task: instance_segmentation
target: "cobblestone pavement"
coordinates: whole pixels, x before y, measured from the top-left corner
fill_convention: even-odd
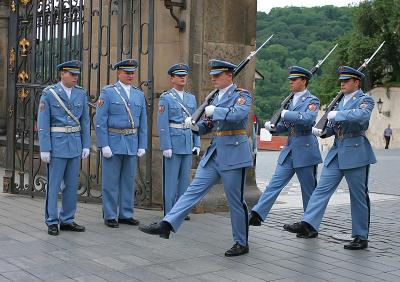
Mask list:
[[[192,220],[184,223],[178,233],[171,236],[169,241],[139,232],[136,227],[122,226],[118,229],[107,228],[102,222],[100,205],[78,203],[77,222],[86,226],[87,231],[83,233],[61,232],[58,237],[48,236],[43,221],[43,199],[4,194],[0,194],[0,281],[169,281],[365,281],[400,281],[400,226],[399,184],[397,180],[400,151],[377,152],[379,163],[371,169],[372,210],[371,217],[370,248],[362,251],[343,250],[343,241],[335,239],[341,234],[348,234],[351,228],[350,209],[348,203],[340,199],[329,206],[318,238],[304,240],[282,230],[282,224],[299,220],[302,213],[301,209],[274,207],[265,224],[260,227],[250,227],[249,241],[250,253],[244,256],[228,259],[222,255],[232,245],[230,220],[226,214],[206,214],[192,215]],[[163,212],[136,209],[135,217],[145,223],[160,219]],[[259,170],[263,165],[274,171],[273,153],[261,153],[258,160]],[[298,198],[298,191],[292,187],[292,193],[282,196]],[[341,193],[347,195],[344,187]]]

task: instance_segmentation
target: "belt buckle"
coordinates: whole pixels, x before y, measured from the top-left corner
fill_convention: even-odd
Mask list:
[[[295,136],[295,128],[293,127],[291,127],[290,134],[291,136]]]
[[[122,133],[125,135],[129,134],[128,129],[124,129],[123,128]]]
[[[65,133],[72,133],[72,126],[65,126]]]

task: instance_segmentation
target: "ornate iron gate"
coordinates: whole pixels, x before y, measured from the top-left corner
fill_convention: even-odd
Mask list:
[[[137,76],[137,83],[144,90],[148,103],[148,118],[149,128],[152,129],[153,95],[153,56],[154,0],[147,1],[137,0],[11,0],[10,11],[8,78],[8,104],[6,172],[3,182],[3,190],[7,192],[35,195],[44,195],[47,183],[45,166],[40,162],[36,123],[38,103],[43,88],[58,81],[55,65],[67,60],[78,59],[83,62],[81,85],[88,90],[92,123],[92,152],[90,158],[83,161],[80,176],[79,196],[86,201],[100,199],[101,195],[101,166],[100,157],[95,145],[93,121],[95,117],[95,105],[102,86],[115,82],[112,64],[124,58],[137,58],[140,66],[146,66],[147,74],[139,68]],[[149,130],[149,149],[145,160],[140,161],[137,181],[136,204],[142,206],[152,205],[151,184],[151,130]]]

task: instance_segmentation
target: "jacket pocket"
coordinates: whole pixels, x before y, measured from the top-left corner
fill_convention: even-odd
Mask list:
[[[50,114],[53,116],[61,116],[66,115],[66,113],[64,109],[62,108],[60,104],[56,103],[50,105]]]
[[[111,102],[110,105],[110,113],[115,114],[122,114],[127,111],[126,110],[124,104],[122,102],[118,102],[119,101],[115,102]]]

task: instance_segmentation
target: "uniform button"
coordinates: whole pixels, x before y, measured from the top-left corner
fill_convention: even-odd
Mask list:
[[[71,119],[70,115],[69,117],[68,115],[68,119]]]
[[[240,143],[237,141],[236,140],[235,145],[238,145]]]

